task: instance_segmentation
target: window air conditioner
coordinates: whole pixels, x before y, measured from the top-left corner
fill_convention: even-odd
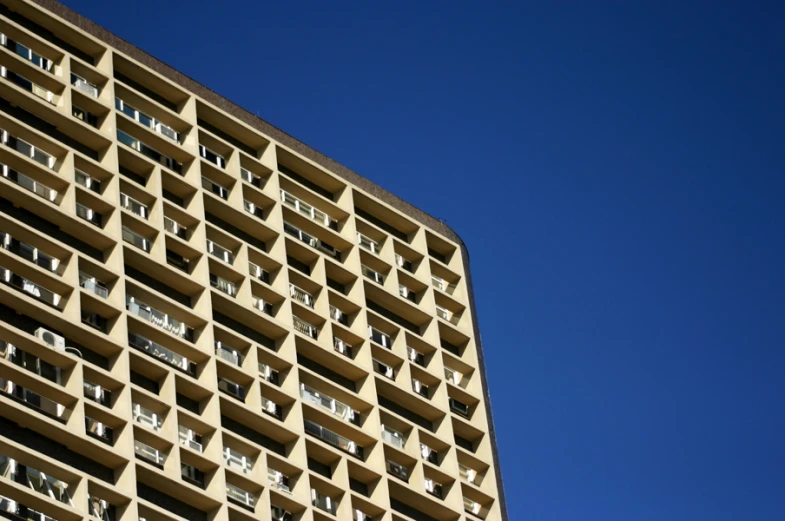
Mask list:
[[[61,336],[54,333],[44,328],[38,328],[35,332],[35,336],[49,346],[53,348],[58,350],[65,351],[65,339]]]

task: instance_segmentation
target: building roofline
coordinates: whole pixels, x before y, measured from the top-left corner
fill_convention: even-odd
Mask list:
[[[484,352],[480,334],[470,266],[468,249],[458,233],[443,221],[416,207],[373,182],[311,147],[270,123],[217,93],[213,90],[136,46],[93,21],[56,0],[28,0],[72,24],[100,41],[139,62],[183,88],[195,94],[256,130],[268,136],[332,173],[354,185],[406,215],[457,243],[461,249],[474,328],[474,334],[483,389],[502,517],[503,521],[507,521],[508,517],[496,436],[487,381]]]

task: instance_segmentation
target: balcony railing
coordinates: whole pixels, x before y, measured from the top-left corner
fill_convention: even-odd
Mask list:
[[[88,494],[88,508],[90,515],[103,521],[116,521],[115,506],[105,500],[99,498],[92,494]]]
[[[256,497],[252,494],[231,483],[227,483],[226,488],[227,498],[238,502],[247,507],[254,508],[256,503]]]
[[[153,130],[159,134],[175,142],[179,143],[179,137],[177,132],[169,126],[142,112],[132,107],[119,98],[116,98],[115,108],[145,126]]]
[[[129,243],[146,252],[150,251],[152,245],[151,241],[127,227],[123,226],[122,229],[122,237],[124,241]]]
[[[210,282],[213,287],[226,294],[233,297],[237,295],[237,288],[235,284],[221,277],[211,273],[210,276]]]
[[[76,203],[76,214],[81,218],[87,221],[96,226],[101,227],[103,220],[103,216],[96,211],[80,203]]]
[[[357,237],[358,245],[364,249],[370,252],[378,255],[380,248],[380,244],[369,237],[357,231]]]
[[[236,470],[244,474],[251,474],[253,466],[252,460],[247,456],[230,448],[225,446],[223,452],[224,460],[227,466]]]
[[[183,164],[145,144],[138,139],[118,129],[117,136],[118,141],[135,150],[157,163],[178,173],[182,173]]]
[[[134,440],[134,451],[137,457],[162,468],[166,460],[166,455],[157,449],[149,445],[138,440]]]
[[[32,296],[38,300],[51,306],[59,309],[61,302],[61,296],[19,275],[15,274],[6,268],[0,267],[0,283],[4,283],[22,292]]]
[[[160,431],[162,424],[162,420],[159,415],[137,403],[133,403],[132,406],[133,417],[134,421],[155,431]]]
[[[112,445],[113,441],[113,429],[98,421],[85,415],[85,433],[91,436],[106,444]]]
[[[270,278],[270,273],[259,266],[249,261],[249,267],[250,275],[267,284],[269,284]]]
[[[75,172],[75,182],[80,185],[96,193],[100,193],[101,189],[101,185],[100,181],[86,173],[81,171],[77,169]]]
[[[61,370],[60,368],[41,359],[15,346],[4,341],[0,340],[0,359],[5,359],[14,364],[46,379],[58,385],[61,385]]]
[[[240,352],[227,346],[219,341],[215,341],[214,344],[215,348],[215,352],[218,357],[228,362],[233,365],[240,367],[242,363],[242,356]]]
[[[9,518],[31,521],[58,521],[58,520],[35,510],[15,500],[0,495],[0,511],[10,514],[10,516],[4,516]],[[289,517],[287,521],[291,521],[291,517]]]
[[[281,472],[270,468],[268,468],[268,480],[270,481],[271,487],[279,491],[287,494],[291,494],[291,490],[289,486],[289,482],[288,477]]]
[[[352,346],[348,344],[341,339],[337,337],[333,337],[334,350],[350,358],[352,357]]]
[[[388,349],[392,349],[392,340],[390,336],[386,334],[371,326],[368,326],[368,330],[369,338],[373,341],[382,346]]]
[[[456,284],[449,283],[444,279],[435,275],[432,275],[431,278],[433,286],[441,291],[449,294],[453,294],[456,288]]]
[[[305,432],[314,436],[329,444],[357,457],[363,459],[363,447],[358,445],[353,441],[338,434],[316,423],[306,419],[304,423]]]
[[[149,209],[146,205],[122,192],[120,194],[120,202],[122,207],[134,214],[139,216],[146,220],[149,216]]]
[[[336,515],[337,506],[338,506],[337,502],[330,497],[315,490],[316,489],[311,489],[311,502],[313,506],[329,513],[332,515]]]
[[[77,90],[93,98],[98,98],[99,94],[99,90],[96,85],[93,84],[84,78],[72,72],[70,75],[71,81],[71,85]]]
[[[338,308],[334,306],[330,305],[329,310],[330,308],[330,317],[337,322],[344,325],[348,325],[348,315]]]
[[[385,284],[384,283],[384,276],[380,273],[373,269],[365,265],[361,265],[361,270],[363,274],[368,278],[381,285]]]
[[[52,72],[54,65],[53,61],[42,56],[26,46],[8,37],[4,34],[0,32],[0,45],[7,48],[19,56],[40,68],[48,72]]]
[[[55,157],[48,153],[18,137],[11,135],[8,131],[0,130],[0,142],[8,147],[13,149],[36,162],[48,168],[53,169],[55,164]]]
[[[19,74],[9,70],[5,66],[0,66],[0,76],[4,77],[14,84],[51,104],[56,105],[55,94],[47,89]]]
[[[287,222],[284,222],[284,231],[288,234],[316,249],[325,253],[336,259],[340,259],[341,255],[341,252],[330,245],[310,235]]]
[[[199,453],[203,453],[202,436],[191,429],[178,424],[178,437],[181,445],[184,445]]]
[[[207,251],[215,257],[220,259],[229,264],[233,264],[234,260],[234,254],[229,250],[211,240],[207,239],[206,243]]]
[[[0,475],[22,486],[33,490],[56,501],[73,507],[73,503],[69,490],[69,484],[32,467],[2,454],[0,454]]]
[[[0,376],[0,394],[3,394],[33,409],[64,423],[67,421],[71,413],[64,405],[36,393]]]
[[[308,336],[315,339],[318,337],[319,330],[314,326],[294,315],[293,316],[293,322],[295,330]]]
[[[390,460],[386,460],[386,464],[387,472],[392,475],[406,482],[408,482],[410,475],[410,470],[403,465],[396,462]]]
[[[171,233],[184,240],[188,240],[189,236],[189,232],[188,228],[187,228],[176,221],[164,215],[164,226],[165,230]]]
[[[101,386],[86,380],[83,380],[83,393],[85,397],[95,402],[107,407],[111,407],[111,392]]]
[[[57,191],[29,177],[10,168],[4,164],[0,164],[0,171],[2,172],[2,176],[31,192],[32,192],[50,202],[54,202],[58,194]]]
[[[129,312],[150,323],[181,338],[192,341],[193,335],[193,329],[182,322],[142,302],[134,297],[126,296],[126,306]]]
[[[56,274],[60,263],[59,259],[41,252],[41,250],[24,242],[14,239],[9,233],[0,232],[0,248],[4,249],[37,265]]]
[[[172,351],[136,333],[129,332],[129,345],[145,352],[149,355],[162,361],[194,377],[196,370],[196,365],[186,357]]]
[[[382,439],[386,442],[398,448],[403,449],[405,445],[406,441],[406,437],[400,432],[394,429],[382,425]]]
[[[455,325],[459,322],[458,316],[457,316],[451,311],[441,306],[436,305],[436,313],[438,317]]]
[[[229,194],[229,190],[225,187],[205,176],[202,176],[202,188],[216,195],[225,200],[228,199]]]
[[[334,230],[337,230],[337,222],[324,212],[318,209],[293,195],[281,189],[281,199],[284,204],[292,208],[296,211],[304,215],[310,219]]]
[[[310,308],[314,308],[314,298],[311,294],[300,288],[290,283],[290,294],[291,298]]]
[[[265,184],[264,180],[261,177],[242,167],[240,169],[241,178],[245,181],[258,188],[263,189]]]
[[[316,406],[342,419],[350,422],[359,426],[360,414],[349,406],[329,396],[323,394],[303,383],[300,383],[300,397],[306,402]]]
[[[200,156],[209,162],[221,168],[226,168],[226,162],[225,158],[221,155],[215,152],[200,144],[199,147],[199,152]]]
[[[219,389],[245,403],[245,398],[247,394],[245,387],[240,384],[223,377],[218,377],[218,387]]]

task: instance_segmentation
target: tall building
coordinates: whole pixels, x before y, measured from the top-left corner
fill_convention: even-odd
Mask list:
[[[0,0],[0,435],[0,514],[13,520],[62,521],[99,518],[103,521],[221,521],[280,520],[404,521],[503,520],[506,514],[466,250],[457,235],[442,223],[331,160],[58,3],[50,0]]]

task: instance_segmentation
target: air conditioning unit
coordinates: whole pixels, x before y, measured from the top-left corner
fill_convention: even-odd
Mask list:
[[[65,351],[65,339],[61,336],[54,333],[44,328],[38,328],[35,332],[35,336],[49,346],[53,348],[58,350]]]
[[[177,132],[170,127],[160,122],[156,122],[156,130],[161,134],[175,141],[178,141],[178,136]]]

